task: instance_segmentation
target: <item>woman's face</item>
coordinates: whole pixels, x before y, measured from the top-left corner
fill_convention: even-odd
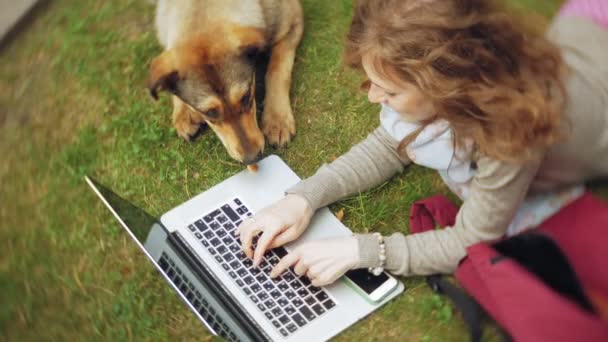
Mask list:
[[[412,122],[421,122],[435,117],[435,111],[431,102],[414,85],[406,83],[401,83],[397,84],[381,77],[376,73],[371,62],[370,58],[363,58],[362,63],[363,68],[366,74],[371,83],[368,92],[368,100],[372,103],[381,103],[387,105],[401,115],[404,120]]]

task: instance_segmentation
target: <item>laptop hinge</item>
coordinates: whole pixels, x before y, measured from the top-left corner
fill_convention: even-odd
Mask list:
[[[183,260],[195,271],[194,274],[198,277],[200,281],[206,285],[211,293],[218,301],[228,313],[238,324],[249,337],[253,341],[270,341],[270,338],[253,319],[246,311],[244,311],[228,290],[213,274],[204,264],[198,255],[194,252],[190,246],[178,232],[173,232],[168,235],[168,241]]]

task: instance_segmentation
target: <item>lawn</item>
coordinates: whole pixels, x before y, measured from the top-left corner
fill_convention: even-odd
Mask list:
[[[0,153],[5,160],[0,166],[0,339],[9,341],[158,340],[208,340],[207,332],[162,280],[83,181],[83,174],[94,173],[124,196],[153,213],[159,215],[243,168],[230,159],[216,136],[209,132],[191,144],[178,139],[170,121],[170,105],[167,97],[153,103],[145,88],[148,62],[160,51],[153,29],[153,6],[143,0],[59,0],[50,2],[38,11],[30,25],[0,52]],[[377,107],[368,104],[357,88],[361,77],[341,66],[342,40],[348,25],[352,6],[349,0],[329,1],[304,0],[306,31],[296,59],[291,100],[296,114],[298,134],[288,148],[268,151],[280,155],[302,178],[311,175],[319,165],[340,155],[377,125]],[[461,317],[454,313],[448,302],[429,291],[421,278],[402,279],[408,288],[404,294],[337,337],[335,341],[458,341],[468,339]],[[355,231],[407,232],[408,206],[415,200],[446,190],[435,173],[414,167],[371,192],[333,204],[332,211],[345,210],[345,223]],[[548,19],[561,1],[511,0],[515,5],[535,11]]]

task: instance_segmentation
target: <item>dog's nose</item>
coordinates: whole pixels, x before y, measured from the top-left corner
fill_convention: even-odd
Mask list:
[[[256,163],[264,157],[263,153],[261,152],[259,152],[255,157],[251,158],[249,158],[243,161],[244,164],[247,165],[254,164]]]

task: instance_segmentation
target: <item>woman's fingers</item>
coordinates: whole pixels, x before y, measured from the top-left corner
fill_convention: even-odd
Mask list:
[[[253,258],[253,252],[251,246],[252,246],[253,238],[264,229],[258,225],[250,225],[245,229],[241,229],[240,235],[242,249],[249,258]],[[253,223],[256,224],[255,220]]]
[[[270,247],[271,244],[277,235],[281,233],[280,227],[266,227],[257,242],[257,245],[254,252],[253,261],[253,266],[258,267],[262,260],[263,256]]]
[[[274,278],[281,274],[290,267],[296,263],[300,260],[300,257],[299,253],[295,252],[290,252],[279,261],[272,270],[270,274],[270,278]]]
[[[271,242],[269,248],[271,249],[279,247],[284,245],[294,240],[298,237],[297,233],[298,233],[295,227],[291,227],[287,229],[282,231],[277,234]]]
[[[308,269],[306,273],[306,275],[311,281],[319,277],[323,272],[329,268],[331,268],[334,263],[331,259],[325,259],[327,260],[322,260],[312,264]]]
[[[318,287],[324,286],[330,284],[334,282],[347,271],[340,269],[336,267],[330,267],[332,266],[326,268],[322,271],[313,279],[311,279],[311,285]]]

